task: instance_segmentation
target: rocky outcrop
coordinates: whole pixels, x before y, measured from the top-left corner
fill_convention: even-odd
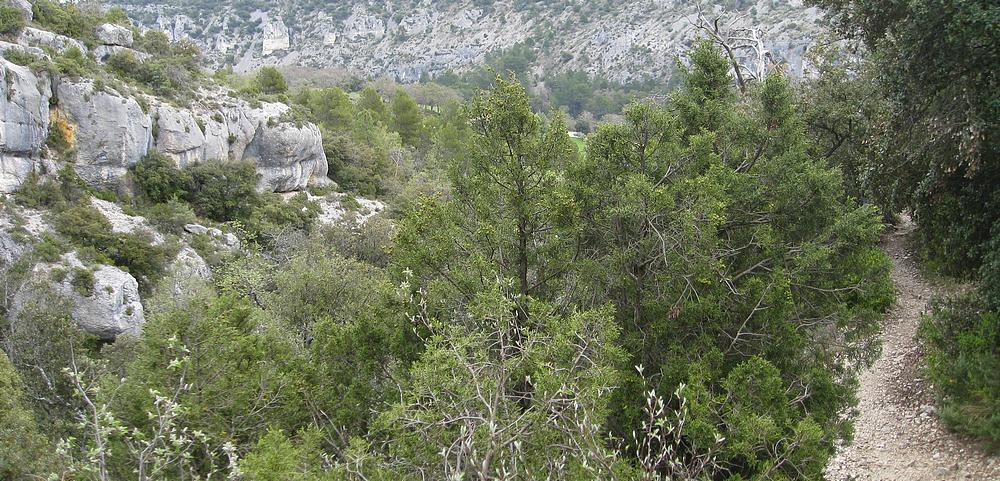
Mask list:
[[[103,45],[127,47],[132,47],[133,43],[133,32],[128,28],[120,25],[112,24],[102,24],[96,28],[96,36],[99,42]]]
[[[40,154],[48,136],[49,122],[49,103],[52,93],[48,77],[36,75],[30,68],[19,66],[0,58],[0,121],[0,193],[10,193],[23,183],[35,168]]]
[[[83,180],[97,188],[118,188],[129,169],[152,149],[165,153],[182,168],[207,160],[246,161],[255,163],[260,177],[258,190],[284,192],[328,184],[326,158],[319,129],[315,125],[292,120],[289,106],[280,103],[250,102],[230,96],[230,92],[218,87],[198,92],[207,103],[184,109],[145,95],[140,99],[102,83],[98,88],[93,80],[62,77],[53,86],[48,74],[38,73],[0,58],[0,193],[9,193],[18,189],[33,172],[55,172],[57,155],[47,156],[45,146],[51,129],[58,127],[74,152],[73,167]],[[16,48],[40,57],[48,56],[39,46],[59,50],[85,46],[75,40],[38,29],[26,28],[18,44],[0,42],[0,52]],[[92,53],[100,61],[116,53],[128,52],[143,61],[148,55],[131,50],[132,30],[121,26],[104,24],[95,32],[102,43]]]
[[[121,334],[138,335],[141,331],[145,318],[138,291],[138,284],[134,277],[115,267],[103,265],[87,268],[74,253],[67,253],[56,263],[45,263],[36,265],[32,272],[30,281],[23,286],[15,296],[12,304],[11,315],[16,316],[22,305],[49,289],[70,301],[72,317],[80,329],[105,340],[112,340]],[[82,282],[76,276],[84,276]],[[82,272],[91,272],[88,277]]]
[[[238,238],[235,234],[229,233],[224,233],[219,229],[206,227],[199,224],[187,224],[183,227],[185,232],[195,235],[206,235],[213,238],[221,243],[222,246],[228,249],[237,249],[241,246]]]
[[[116,233],[123,233],[127,234],[136,233],[142,234],[148,237],[152,245],[162,245],[165,241],[164,236],[149,225],[144,217],[138,216],[133,216],[126,214],[118,204],[92,197],[89,202],[108,220],[112,227],[112,231]]]
[[[262,55],[267,56],[279,51],[286,50],[290,47],[290,37],[288,28],[279,18],[269,19],[263,23]]]
[[[255,160],[260,178],[258,190],[281,192],[302,190],[310,185],[321,185],[328,182],[327,176],[328,166],[319,129],[314,124],[305,124],[298,126],[293,123],[287,122],[274,125],[263,124],[257,131],[244,153],[244,158]]]
[[[27,27],[22,30],[17,43],[24,45],[38,47],[48,47],[60,53],[75,47],[85,54],[89,53],[87,47],[80,41],[55,33],[31,27]]]
[[[356,225],[363,225],[373,217],[386,210],[386,205],[380,201],[356,197],[348,199],[346,194],[337,193],[324,196],[316,196],[307,193],[289,193],[282,195],[286,201],[297,195],[306,195],[308,200],[315,203],[319,208],[319,214],[317,220],[320,224],[331,225],[347,223],[352,223]]]
[[[208,144],[205,133],[199,125],[199,120],[192,111],[178,108],[168,105],[157,105],[154,110],[157,132],[155,143],[156,150],[173,158],[179,167],[183,168],[195,163],[212,158],[219,159],[225,158],[225,152],[224,148],[207,149]],[[223,130],[219,130],[219,135],[226,135]]]
[[[121,95],[111,90],[95,90],[91,80],[72,80],[64,79],[57,84],[56,92],[59,100],[58,112],[65,115],[73,130],[77,157],[74,166],[79,176],[92,185],[102,187],[115,187],[130,167],[146,154],[152,142],[152,121],[135,99]]]
[[[290,108],[286,104],[262,103],[258,106],[252,106],[243,101],[232,99],[215,110],[203,111],[180,109],[166,104],[158,104],[153,107],[157,128],[156,149],[174,159],[181,168],[202,161],[216,159],[254,162],[260,175],[258,191],[287,192],[328,184],[327,161],[322,144],[322,137],[318,127],[310,123],[297,124],[284,118]],[[218,98],[223,92],[216,92]]]
[[[126,47],[114,45],[101,45],[94,48],[93,53],[95,60],[102,62],[107,62],[112,55],[123,53],[131,54],[134,58],[140,62],[144,62],[150,58],[149,54]]]

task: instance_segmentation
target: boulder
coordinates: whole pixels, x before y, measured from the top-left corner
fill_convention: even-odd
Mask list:
[[[206,137],[194,114],[190,110],[182,109],[167,105],[157,105],[154,109],[158,135],[155,140],[156,150],[173,158],[176,162],[178,167],[183,168],[206,159]],[[218,156],[214,158],[222,158]]]
[[[152,142],[152,120],[134,98],[122,96],[111,90],[96,91],[91,80],[72,81],[64,79],[57,84],[56,90],[59,101],[59,112],[64,115],[73,128],[77,157],[74,167],[82,179],[96,187],[115,187],[133,164],[147,154]]]
[[[31,69],[0,59],[0,193],[9,193],[15,191],[35,168],[35,162],[46,142],[49,126],[49,103],[52,93],[51,85],[48,76],[37,76]]]
[[[17,43],[28,46],[41,47],[49,47],[60,53],[74,47],[80,50],[84,54],[88,53],[87,47],[81,42],[72,38],[47,31],[31,27],[27,27],[22,30]]]
[[[72,252],[64,255],[59,262],[38,264],[32,272],[31,279],[15,295],[11,310],[11,315],[16,315],[25,302],[49,287],[58,295],[67,299],[72,306],[71,313],[72,317],[80,329],[105,340],[112,340],[122,334],[139,335],[145,320],[143,309],[138,291],[138,284],[134,277],[118,268],[104,265],[88,268]],[[92,269],[93,284],[87,292],[82,292],[72,284],[77,269]],[[57,270],[63,274],[57,276]]]
[[[2,54],[9,50],[18,50],[40,58],[49,58],[48,54],[42,49],[38,47],[21,45],[19,44],[2,41],[0,41],[0,54]],[[0,55],[1,59],[4,55]]]
[[[198,224],[186,224],[184,227],[185,232],[192,234],[199,235],[209,234],[209,228]]]
[[[326,176],[328,167],[320,131],[314,124],[293,122],[285,117],[289,110],[287,105],[275,103],[263,103],[253,106],[245,102],[228,98],[222,90],[207,93],[228,102],[213,110],[194,111],[161,104],[153,105],[158,130],[156,149],[174,159],[177,165],[182,168],[202,161],[216,159],[253,162],[261,178],[257,190],[269,192],[284,192],[302,190],[307,187],[327,185],[330,181]]]
[[[134,56],[134,58],[140,62],[144,62],[151,57],[149,54],[132,49],[127,47],[111,45],[101,45],[94,48],[93,53],[95,59],[101,62],[107,62],[112,55],[119,53],[127,52]]]
[[[172,273],[181,277],[207,279],[211,277],[211,271],[205,260],[191,247],[186,246],[179,251],[177,256],[169,268]]]
[[[207,262],[191,247],[185,246],[178,253],[175,259],[168,268],[168,274],[158,289],[169,289],[174,295],[174,299],[178,299],[193,295],[199,289],[208,288],[208,281],[212,274]]]
[[[133,233],[145,234],[150,240],[152,245],[162,245],[165,241],[164,236],[149,225],[144,217],[125,214],[121,207],[117,204],[92,197],[90,200],[92,205],[107,219],[112,226],[112,232],[128,234]]]
[[[319,128],[312,124],[297,125],[291,122],[283,122],[273,123],[269,121],[262,123],[244,153],[244,159],[254,160],[260,175],[258,190],[276,192],[300,191],[310,186],[322,186],[330,182],[327,176],[328,166]]]
[[[96,35],[99,42],[104,45],[127,47],[132,47],[133,43],[133,32],[128,28],[120,25],[112,24],[102,24],[96,28]]]

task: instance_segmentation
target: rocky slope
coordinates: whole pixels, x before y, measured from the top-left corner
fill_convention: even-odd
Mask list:
[[[249,101],[231,95],[221,87],[203,87],[189,106],[176,106],[165,100],[84,78],[56,74],[51,71],[18,65],[4,58],[0,59],[0,193],[11,193],[24,183],[31,173],[55,172],[54,155],[47,146],[50,132],[57,128],[75,153],[73,165],[80,177],[92,185],[103,188],[116,188],[130,167],[153,149],[171,156],[180,167],[210,159],[254,162],[260,175],[259,190],[285,192],[327,183],[327,164],[319,129],[313,124],[296,122],[286,104]],[[0,53],[14,49],[51,61],[49,53],[75,48],[99,61],[116,51],[132,50],[132,31],[113,25],[100,25],[96,34],[101,44],[89,51],[80,41],[32,27],[25,28],[15,42],[0,42]]]
[[[121,0],[131,16],[145,26],[165,30],[175,39],[190,39],[197,43],[216,64],[232,64],[238,72],[248,72],[267,64],[343,69],[372,76],[387,75],[405,82],[451,70],[462,71],[483,62],[486,55],[525,42],[533,46],[538,58],[536,74],[566,70],[582,70],[622,82],[651,78],[666,81],[677,55],[683,52],[695,36],[699,0],[632,0],[617,2],[606,0],[549,0],[540,2],[455,0],[449,1],[414,0],[321,2],[294,0],[280,2],[159,0]],[[707,12],[727,10],[746,17],[746,24],[760,27],[768,49],[794,73],[801,73],[803,56],[813,38],[819,31],[817,10],[804,7],[801,0],[722,0],[706,6]]]
[[[23,309],[58,299],[65,301],[78,328],[105,340],[141,332],[147,308],[137,276],[67,239],[57,227],[57,212],[17,204],[10,195],[34,178],[55,178],[58,171],[70,166],[84,182],[100,190],[130,191],[128,170],[151,151],[160,151],[182,168],[210,159],[253,162],[259,175],[258,191],[289,193],[330,183],[320,130],[316,125],[298,120],[287,104],[246,99],[207,80],[198,83],[192,95],[182,99],[157,97],[131,84],[116,80],[101,64],[117,53],[126,52],[140,62],[150,61],[151,55],[134,49],[134,30],[119,25],[99,24],[86,42],[44,30],[32,22],[31,5],[24,1],[11,3],[21,9],[29,26],[0,42],[0,309],[12,323]],[[182,232],[160,232],[142,217],[125,213],[120,205],[90,196],[72,202],[89,205],[105,218],[113,234],[133,234],[154,246],[168,246],[164,278],[150,289],[171,289],[178,293],[213,276],[209,265],[192,245],[230,252],[241,248],[235,233],[196,224],[185,225]],[[313,198],[320,212],[318,222],[335,223],[347,217],[348,210],[341,205],[342,193]],[[56,64],[75,54],[74,48],[83,56],[89,69],[79,75],[66,73]],[[382,203],[370,202],[372,212],[384,209]],[[368,220],[359,214],[356,223]]]

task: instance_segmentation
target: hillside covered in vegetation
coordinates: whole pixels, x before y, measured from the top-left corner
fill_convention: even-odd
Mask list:
[[[182,37],[140,27],[156,4],[114,8],[39,0],[0,0],[0,115],[0,479],[155,480],[820,480],[854,432],[860,375],[879,359],[882,331],[900,288],[881,240],[903,213],[923,270],[964,283],[957,296],[939,299],[920,327],[922,373],[933,381],[940,417],[954,429],[983,440],[986,454],[1000,441],[1000,365],[997,124],[998,7],[983,0],[948,1],[819,0],[839,40],[811,53],[816,75],[802,80],[777,63],[752,65],[730,52],[735,32],[716,29],[688,46],[669,87],[649,83],[642,98],[603,104],[610,114],[583,139],[569,135],[581,112],[561,101],[539,100],[523,69],[453,75],[450,86],[358,79],[332,87],[298,83],[275,68],[209,70],[203,49]],[[360,9],[289,1],[292,14],[308,7],[349,24]],[[205,19],[238,8],[279,18],[260,1],[206,8]],[[514,3],[527,11],[580,7],[577,2]],[[433,8],[475,8],[496,16],[488,2],[445,2]],[[513,67],[529,47],[489,57]],[[190,16],[206,2],[180,2],[170,10]],[[581,8],[582,25],[601,26],[600,12]],[[564,74],[569,86],[591,79]]]

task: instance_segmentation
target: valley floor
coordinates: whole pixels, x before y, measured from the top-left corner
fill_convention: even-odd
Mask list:
[[[914,228],[909,218],[905,218],[898,228],[887,236],[883,246],[894,262],[892,275],[898,291],[898,301],[883,325],[883,350],[881,358],[868,370],[861,375],[855,438],[853,445],[843,447],[827,469],[827,478],[833,481],[891,480],[908,481],[957,480],[1000,481],[1000,456],[990,456],[973,441],[949,431],[934,414],[934,399],[931,387],[922,377],[923,352],[916,335],[921,316],[929,307],[928,303],[938,289],[923,278],[907,245],[907,238]]]

